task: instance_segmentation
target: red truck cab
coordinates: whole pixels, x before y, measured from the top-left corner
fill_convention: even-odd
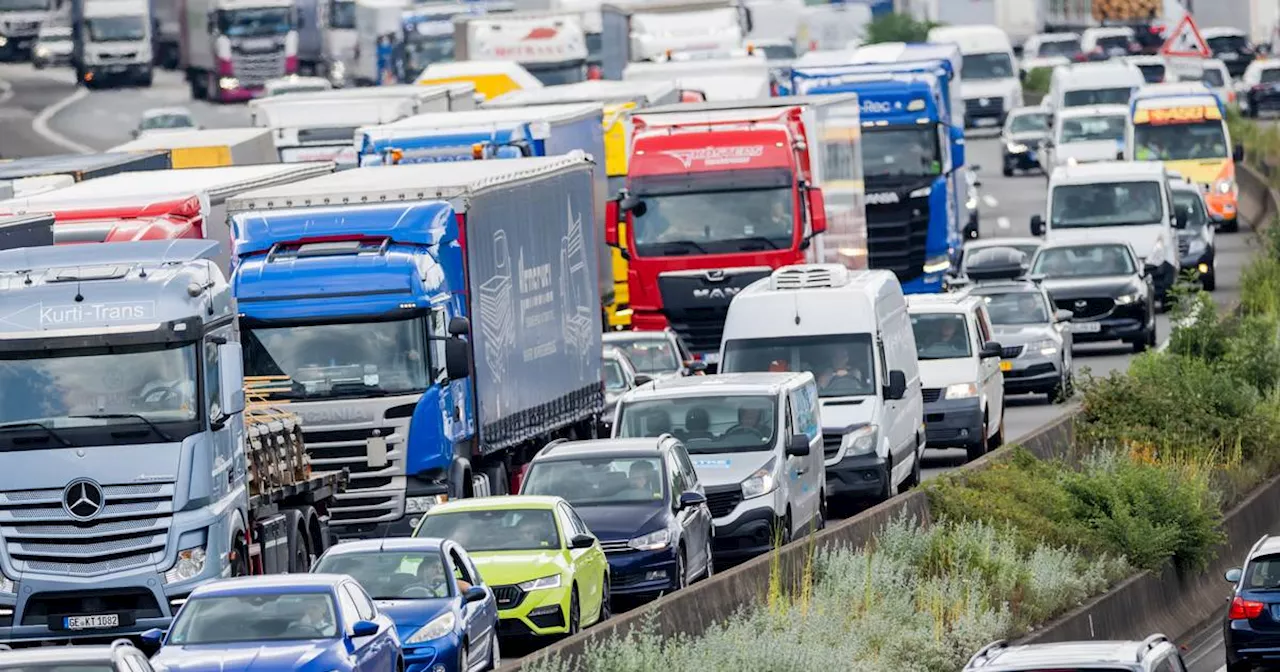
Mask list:
[[[204,239],[204,224],[201,198],[194,196],[172,198],[141,204],[115,204],[86,208],[53,208],[52,213],[55,219],[53,230],[55,244],[71,244],[152,240],[170,240],[186,238]]]
[[[830,209],[811,155],[820,143],[808,102],[776,98],[759,101],[671,105],[646,109],[633,117],[633,136],[626,190],[610,203],[606,232],[607,243],[621,249],[628,260],[633,330],[675,329],[695,355],[714,367],[730,300],[747,286],[783,266],[811,261],[833,261],[836,249],[823,254],[819,235],[827,231]],[[844,229],[859,218],[840,217]]]

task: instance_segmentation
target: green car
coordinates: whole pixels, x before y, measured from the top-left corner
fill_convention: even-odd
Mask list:
[[[414,532],[414,536],[450,539],[460,544],[470,555],[485,583],[490,586],[497,599],[502,636],[554,635],[571,634],[610,617],[608,563],[602,547],[570,505],[560,497],[514,495],[456,500],[435,506],[425,515]]]

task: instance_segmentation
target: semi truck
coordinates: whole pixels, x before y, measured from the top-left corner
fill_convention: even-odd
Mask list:
[[[507,60],[516,62],[545,85],[569,84],[586,80],[588,55],[585,33],[580,15],[576,13],[561,14],[522,12],[480,16],[461,14],[454,17],[455,58],[459,61]]]
[[[602,76],[606,79],[621,79],[628,63],[666,59],[673,53],[696,51],[725,52],[743,48],[746,35],[753,29],[750,10],[735,0],[632,0],[606,4],[601,7]]]
[[[408,165],[358,169],[240,196],[230,203],[238,258],[232,281],[240,306],[247,372],[270,382],[271,395],[303,418],[307,445],[315,464],[351,470],[351,485],[333,506],[333,524],[339,538],[364,538],[409,533],[417,516],[441,500],[517,491],[511,477],[548,441],[563,436],[592,437],[603,406],[599,298],[596,289],[593,161],[578,151],[571,155],[443,165]]]
[[[218,128],[149,134],[110,149],[113,152],[125,152],[167,150],[170,154],[173,168],[202,168],[249,165],[278,162],[270,130],[262,128]]]
[[[150,87],[153,77],[153,55],[152,18],[149,0],[71,0],[71,20],[73,48],[71,62],[76,74],[77,81],[91,88],[122,83],[130,85]]]
[[[803,262],[836,263],[855,269],[866,268],[866,224],[862,177],[861,122],[857,95],[765,98],[753,101],[673,105],[645,109],[635,115],[627,189],[610,203],[606,216],[606,243],[626,250],[630,265],[628,283],[634,330],[674,330],[709,369],[715,369],[729,301],[747,286],[780,267]],[[617,222],[625,222],[625,238],[620,234]]]
[[[427,66],[433,63],[453,61],[456,56],[454,17],[469,12],[500,11],[495,7],[498,3],[473,3],[441,2],[418,5],[402,11],[400,16],[397,67],[397,80],[402,83],[413,83]],[[507,5],[501,8],[510,11],[513,6]]]
[[[55,237],[62,237],[62,242],[119,241],[166,238],[204,238],[221,242],[222,246],[215,260],[221,268],[230,269],[231,236],[227,218],[226,202],[228,198],[253,189],[296,181],[333,172],[333,163],[307,164],[275,164],[251,166],[153,171],[115,175],[79,183],[73,186],[30,197],[0,202],[0,214],[52,213],[67,220],[69,228],[64,232],[60,226],[55,226]]]
[[[0,476],[0,638],[7,642],[42,644],[139,634],[153,628],[165,628],[193,588],[214,578],[268,572],[304,572],[328,544],[329,503],[345,482],[345,473],[312,471],[295,415],[246,402],[235,300],[225,276],[213,261],[219,244],[205,239],[12,249],[0,252],[0,284],[4,305],[13,310],[0,327],[4,400],[0,414],[0,442],[6,453],[6,476]]]
[[[170,153],[166,150],[134,153],[118,152],[91,154],[72,154],[22,158],[0,163],[0,181],[42,176],[69,175],[77,182],[125,172],[164,170],[172,168]]]
[[[54,6],[54,0],[4,0],[0,5],[0,61],[26,60],[30,58],[41,26]]]
[[[298,34],[292,0],[178,0],[182,4],[181,59],[193,99],[223,103],[245,101],[261,95],[265,82],[298,72]]]

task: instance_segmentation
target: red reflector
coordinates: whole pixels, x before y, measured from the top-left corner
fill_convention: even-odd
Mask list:
[[[1234,620],[1253,619],[1260,616],[1264,608],[1264,604],[1260,602],[1245,599],[1237,596],[1232,601],[1229,613],[1229,619]]]

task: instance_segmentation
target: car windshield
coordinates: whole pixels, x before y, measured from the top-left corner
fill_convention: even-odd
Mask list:
[[[674,193],[643,196],[644,212],[632,212],[635,244],[640,256],[676,256],[784,249],[791,248],[795,222],[793,196],[790,187],[733,191]]]
[[[636,401],[622,405],[618,430],[618,438],[656,437],[670,432],[682,440],[690,454],[706,454],[771,450],[775,444],[777,405],[774,397],[757,395],[734,395],[736,396],[685,397]]]
[[[1071,90],[1064,93],[1063,102],[1063,107],[1074,107],[1096,105],[1113,105],[1118,104],[1127,105],[1133,92],[1132,87],[1121,87],[1094,89],[1083,89]]]
[[[356,30],[356,2],[349,0],[331,0],[329,4],[329,27],[333,29],[344,30]]]
[[[661,460],[647,457],[601,458],[584,457],[579,459],[561,459],[533,462],[520,494],[558,496],[567,500],[575,507],[628,504],[651,504],[665,501],[665,479]]]
[[[1280,555],[1264,555],[1255,558],[1249,562],[1245,570],[1243,580],[1243,589],[1248,590],[1280,589]]]
[[[813,373],[817,379],[820,397],[870,396],[877,393],[875,386],[875,369],[871,335],[864,333],[815,336],[728,340],[725,345],[724,361],[719,369],[724,372],[808,371]]]
[[[965,316],[961,314],[944,313],[910,314],[919,360],[933,360],[971,357],[972,352]]]
[[[1166,70],[1165,66],[1161,64],[1140,64],[1136,66],[1141,72],[1145,82],[1149,84],[1160,83],[1164,81]]]
[[[674,348],[668,339],[642,338],[631,340],[621,341],[609,340],[607,343],[624,351],[637,373],[652,374],[672,373],[678,371],[682,364]]]
[[[1018,325],[1047,324],[1049,320],[1049,310],[1043,295],[1036,291],[1019,291],[988,294],[983,296],[991,322],[996,325]]]
[[[1100,115],[1095,116],[1068,118],[1062,119],[1059,131],[1059,144],[1067,144],[1077,142],[1100,141],[1114,141],[1123,140],[1124,136],[1126,119],[1123,115]]]
[[[452,577],[446,568],[441,554],[437,552],[383,550],[379,551],[342,553],[324,556],[311,571],[318,573],[349,575],[375,600],[402,600],[447,598],[453,593],[450,587]]]
[[[427,356],[426,327],[423,317],[408,320],[280,327],[255,327],[244,330],[245,375],[272,377],[270,388],[273,397],[285,399],[359,398],[423,392],[429,383]]]
[[[324,639],[334,639],[339,634],[332,597],[327,593],[294,593],[199,597],[189,600],[181,609],[166,641],[167,645],[194,645]]]
[[[1049,118],[1049,114],[1042,112],[1034,112],[1015,115],[1010,119],[1009,126],[1009,133],[1016,133],[1044,132],[1048,130]]]
[[[961,72],[965,81],[1004,79],[1014,77],[1015,72],[1011,58],[1007,53],[1001,52],[994,53],[972,54],[962,56]]]
[[[451,539],[471,553],[506,551],[536,551],[557,550],[562,547],[558,530],[551,509],[504,508],[502,509],[430,513],[424,517],[414,536]]]
[[[1221,88],[1226,86],[1226,79],[1222,70],[1215,68],[1205,68],[1201,74],[1201,81],[1211,88]]]
[[[623,391],[627,389],[627,382],[621,365],[617,360],[606,358],[603,363],[605,388],[609,391]]]
[[[1209,220],[1202,197],[1198,193],[1180,189],[1173,191],[1173,201],[1176,208],[1183,209],[1190,209],[1190,216],[1188,220],[1188,229],[1201,229],[1209,225]]]
[[[936,176],[942,173],[942,165],[936,132],[931,125],[915,128],[889,128],[873,127],[865,129],[862,135],[862,148],[864,176],[868,180],[891,178]]]
[[[142,120],[141,127],[144,130],[165,129],[191,128],[194,124],[188,115],[178,114],[158,114],[146,117]]]
[[[292,17],[293,11],[291,7],[225,9],[216,11],[217,26],[220,33],[229,37],[260,37],[286,34],[293,28]]]
[[[0,426],[37,422],[52,428],[91,426],[105,422],[139,422],[135,419],[92,417],[110,415],[139,415],[155,423],[192,421],[197,418],[197,355],[195,344],[114,348],[109,353],[61,354],[21,352],[4,353],[0,361]]]
[[[1081,52],[1081,41],[1077,38],[1061,39],[1045,41],[1040,44],[1038,48],[1038,57],[1073,57]]]
[[[1120,245],[1087,245],[1042,249],[1034,261],[1030,272],[1049,278],[1073,278],[1130,275],[1136,272],[1133,261],[1126,248]]]
[[[1225,52],[1231,52],[1238,53],[1243,52],[1249,49],[1249,45],[1247,39],[1242,36],[1232,35],[1209,38],[1206,39],[1207,45],[1214,54],[1221,54]]]
[[[1265,68],[1259,74],[1259,83],[1273,83],[1280,82],[1280,68]]]
[[[1056,186],[1052,191],[1051,228],[1058,229],[1159,224],[1165,218],[1162,200],[1162,184],[1153,182],[1132,182],[1102,183]]]
[[[1131,38],[1127,35],[1113,35],[1100,37],[1096,39],[1096,44],[1105,51],[1122,50],[1127,50],[1132,42]]]

